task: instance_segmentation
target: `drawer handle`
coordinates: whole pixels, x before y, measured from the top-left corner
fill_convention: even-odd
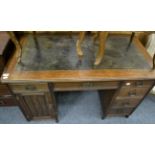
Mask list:
[[[128,95],[130,97],[135,97],[136,96],[136,92],[129,92]]]
[[[93,87],[94,85],[94,84],[90,82],[86,82],[85,84],[84,82],[82,86],[85,87]]]
[[[137,81],[136,84],[137,87],[142,87],[143,85],[143,81]]]
[[[25,86],[26,91],[27,90],[31,90],[32,91],[36,90],[36,87],[32,85],[29,85]]]
[[[126,82],[125,84],[126,86],[130,86],[132,84],[130,82]]]

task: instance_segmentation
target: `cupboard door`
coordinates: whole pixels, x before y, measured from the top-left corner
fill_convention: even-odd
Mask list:
[[[45,93],[29,94],[23,94],[17,95],[17,97],[19,101],[20,107],[24,114],[28,121],[29,120],[35,119],[50,118],[57,118],[56,115],[55,100],[50,94],[51,93],[45,92],[47,93],[43,92]]]

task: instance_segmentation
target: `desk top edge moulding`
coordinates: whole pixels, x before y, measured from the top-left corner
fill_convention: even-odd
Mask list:
[[[81,48],[83,53],[82,60],[79,60],[77,52],[77,41],[79,38],[76,33],[61,34],[53,33],[50,34],[46,33],[36,33],[34,35],[30,34],[27,34],[21,37],[19,41],[22,47],[19,46],[19,44],[9,62],[6,66],[1,79],[3,83],[16,82],[45,81],[54,82],[77,81],[106,81],[120,79],[120,80],[135,79],[155,79],[155,71],[151,68],[153,68],[153,61],[151,57],[148,53],[145,48],[140,42],[135,35],[129,49],[128,44],[131,36],[127,34],[109,33],[105,45],[104,56],[98,65],[94,65],[96,60],[95,59],[96,55],[98,55],[97,51],[100,44],[100,40],[94,41],[94,34],[89,33],[85,35],[84,39],[82,38]],[[19,56],[21,51],[21,47],[22,48],[21,63],[19,63]]]

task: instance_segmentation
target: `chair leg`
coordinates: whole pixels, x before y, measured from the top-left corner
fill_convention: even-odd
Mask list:
[[[94,65],[96,66],[100,64],[103,58],[105,50],[106,41],[108,36],[108,32],[99,32],[99,48],[96,58]]]
[[[132,43],[135,36],[135,32],[132,32],[129,43],[127,47],[127,51],[129,49]]]
[[[32,34],[35,45],[35,46],[37,50],[36,57],[36,61],[39,62],[41,61],[41,56],[42,58],[41,51],[40,44],[39,44],[37,36],[36,31],[33,31]]]
[[[155,67],[155,55],[154,53],[153,60],[153,68],[152,68],[154,71]]]
[[[11,40],[14,44],[16,48],[19,52],[18,57],[18,63],[21,63],[22,51],[22,47],[20,43],[17,39],[13,31],[9,31],[7,32],[9,35]]]
[[[85,32],[83,31],[81,31],[79,35],[79,39],[77,40],[76,47],[77,54],[79,58],[80,62],[83,57],[83,52],[81,48],[81,45],[83,41],[85,36]]]
[[[100,34],[96,31],[92,32],[93,34],[93,39],[94,43],[95,43],[98,37],[98,34]]]

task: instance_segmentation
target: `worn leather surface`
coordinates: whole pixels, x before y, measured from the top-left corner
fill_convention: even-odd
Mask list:
[[[97,52],[98,48],[98,42],[94,43],[91,36],[87,36],[84,41],[82,45],[82,49],[84,53],[84,55],[82,63],[80,65],[76,51],[76,46],[77,36],[63,35],[37,36],[38,45],[36,46],[34,39],[31,34],[30,36],[29,34],[28,39],[23,48],[22,53],[23,51],[22,61],[24,65],[18,64],[15,69],[19,71],[22,70],[29,71],[34,70],[32,71],[43,70],[72,70],[103,69],[148,69],[150,68],[148,64],[141,53],[139,53],[137,48],[133,42],[128,51],[126,50],[129,41],[129,37],[117,36],[110,36],[106,42],[106,46],[105,55],[100,65],[94,67],[95,56]]]

